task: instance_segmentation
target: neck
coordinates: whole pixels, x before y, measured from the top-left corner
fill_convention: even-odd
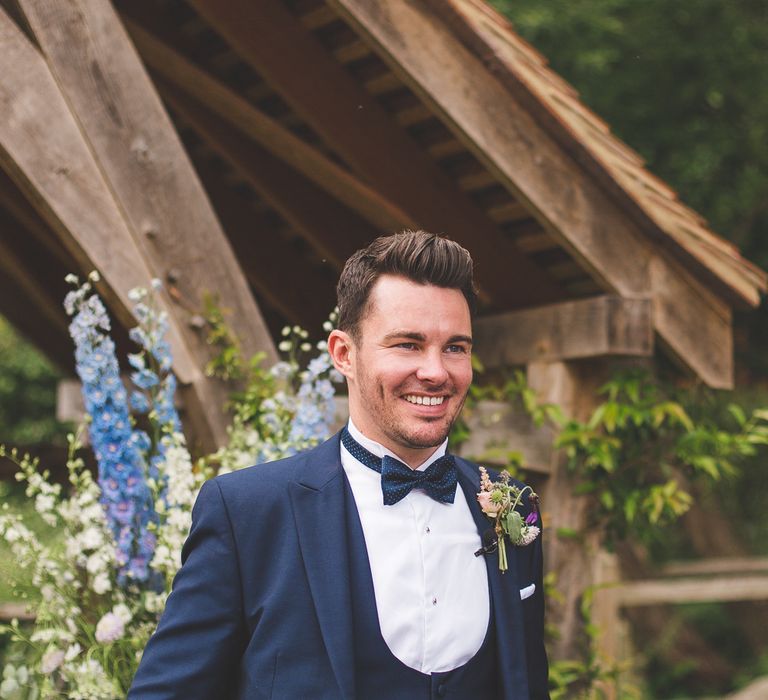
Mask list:
[[[353,429],[352,434],[355,438],[355,430],[363,437],[379,445],[396,456],[402,462],[414,470],[420,466],[426,461],[439,449],[442,444],[435,446],[423,447],[410,447],[394,441],[370,428],[357,422],[352,416],[349,423]]]

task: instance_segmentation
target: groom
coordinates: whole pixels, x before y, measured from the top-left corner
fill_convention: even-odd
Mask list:
[[[463,405],[471,380],[471,315],[475,301],[471,257],[459,244],[426,232],[407,232],[378,239],[348,259],[338,284],[339,322],[327,341],[331,358],[348,383],[350,421],[340,433],[310,452],[218,477],[204,484],[194,509],[192,529],[182,552],[183,563],[158,628],[148,644],[130,692],[129,698],[233,698],[403,700],[427,698],[538,700],[547,698],[547,662],[544,647],[541,537],[525,547],[507,546],[509,570],[500,574],[496,553],[474,557],[491,522],[481,511],[475,495],[480,489],[477,465],[445,454],[448,434]]]

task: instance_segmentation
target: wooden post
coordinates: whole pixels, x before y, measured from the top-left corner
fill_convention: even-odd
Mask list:
[[[589,498],[574,494],[574,482],[568,473],[564,457],[561,453],[554,453],[548,481],[542,495],[543,518],[545,529],[545,571],[556,573],[555,584],[563,598],[562,602],[552,604],[547,612],[549,620],[557,624],[561,637],[550,646],[550,655],[556,659],[576,658],[579,654],[583,633],[580,606],[585,591],[596,583],[601,544],[600,534],[587,529]],[[569,363],[565,362],[537,363],[528,364],[528,383],[537,393],[540,401],[558,404],[568,416],[583,420],[590,414],[597,402],[596,393],[602,378],[593,363]],[[560,529],[579,534],[567,537],[557,535]]]

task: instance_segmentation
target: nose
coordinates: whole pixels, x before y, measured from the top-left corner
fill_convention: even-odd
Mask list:
[[[421,360],[416,372],[417,379],[426,383],[437,385],[443,385],[448,379],[448,372],[445,366],[443,354],[439,350],[437,351],[424,353],[419,360]]]

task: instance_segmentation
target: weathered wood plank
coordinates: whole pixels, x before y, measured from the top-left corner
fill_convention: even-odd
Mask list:
[[[626,607],[649,605],[676,604],[703,602],[731,602],[751,600],[768,600],[768,575],[736,576],[729,575],[706,579],[701,578],[637,581],[622,584],[615,589],[619,605]]]
[[[200,170],[201,178],[238,257],[249,281],[263,298],[276,309],[292,324],[299,324],[314,336],[335,305],[336,268],[328,264],[326,269],[317,268],[302,260],[295,246],[284,240],[278,232],[273,230],[242,196],[221,182],[216,175]],[[286,283],[286,273],[289,269],[292,278],[302,280],[300,284]],[[312,290],[310,295],[304,290]]]
[[[549,619],[557,625],[561,636],[549,646],[549,652],[556,658],[574,658],[579,654],[583,630],[581,610],[582,595],[602,578],[603,561],[595,556],[601,546],[602,532],[589,526],[592,503],[588,497],[574,493],[576,481],[567,466],[567,458],[562,452],[553,450],[550,475],[541,494],[546,541],[545,546],[545,571],[552,574],[561,597],[553,601],[548,610]],[[567,417],[584,420],[590,415],[597,401],[596,389],[606,380],[599,363],[577,362],[532,363],[528,365],[528,384],[536,393],[540,402],[558,404]],[[577,539],[557,535],[562,530],[581,533]]]
[[[274,345],[237,262],[170,121],[112,5],[106,0],[78,0],[64,4],[48,0],[19,0],[20,7],[64,95],[78,119],[141,250],[158,277],[175,268],[175,287],[190,306],[199,304],[201,290],[216,294],[222,305],[232,309],[233,327],[247,355],[263,350],[271,360],[277,357]],[[189,328],[183,337],[195,357],[202,359],[207,353],[205,342]]]
[[[79,270],[100,269],[104,280],[99,289],[121,323],[127,327],[133,324],[127,292],[135,286],[147,286],[154,275],[132,235],[92,153],[91,146],[83,137],[79,125],[42,57],[4,11],[0,9],[0,102],[5,110],[0,123],[0,163],[78,263]],[[212,446],[225,437],[225,424],[217,402],[220,397],[202,371],[184,339],[186,330],[173,307],[163,303],[169,314],[169,340],[174,352],[174,372],[190,394],[189,405],[195,405],[194,433],[204,444]]]
[[[35,614],[29,610],[29,606],[27,604],[19,603],[2,603],[0,606],[0,622],[4,622],[7,623],[14,619],[24,622],[33,621],[35,618]]]
[[[732,384],[730,328],[716,320],[727,317],[730,309],[708,289],[696,284],[679,264],[654,249],[633,221],[593,179],[562,148],[531,115],[461,43],[427,5],[399,0],[383,3],[372,0],[328,0],[367,39],[409,86],[422,96],[484,164],[510,189],[517,199],[525,203],[547,231],[563,245],[600,284],[603,289],[630,298],[654,298],[654,325],[663,340],[688,367],[711,386],[722,387]],[[696,313],[673,313],[673,309],[696,308]]]
[[[369,243],[380,232],[372,229],[367,221],[321,190],[306,178],[272,155],[259,145],[231,128],[203,105],[195,102],[159,78],[158,85],[164,97],[176,112],[188,122],[216,152],[243,176],[262,197],[314,247],[319,256],[340,270],[347,257],[357,249]]]
[[[507,452],[519,452],[522,457],[525,470],[542,474],[549,474],[552,468],[554,432],[550,426],[537,427],[528,415],[506,403],[494,401],[483,401],[469,410],[465,408],[464,416],[470,430],[469,439],[460,445],[459,453],[463,456],[484,464],[502,467],[508,465]]]
[[[662,568],[661,573],[666,576],[680,576],[727,574],[734,575],[748,573],[768,573],[768,557],[714,557],[699,560],[671,562]]]
[[[234,128],[253,139],[273,155],[283,160],[322,189],[359,214],[383,232],[412,226],[413,222],[401,211],[376,192],[265,114],[204,71],[200,69],[133,20],[126,19],[125,24],[140,54],[151,70],[209,109]]]
[[[37,242],[59,261],[63,269],[67,272],[75,272],[76,264],[73,258],[38,213],[29,203],[16,185],[4,171],[0,168],[0,206],[6,210]]]
[[[474,337],[476,353],[487,368],[527,364],[533,361],[552,361],[613,355],[648,356],[653,353],[653,328],[650,301],[645,299],[625,299],[614,296],[602,296],[593,298],[551,305],[478,318],[474,323]]]
[[[51,274],[58,275],[62,286],[65,272],[61,272],[56,266],[51,264],[50,255],[32,256],[37,251],[34,247],[29,245],[28,232],[12,218],[7,216],[3,220],[0,236],[0,274],[10,281],[15,291],[14,296],[1,300],[0,308],[23,302],[25,306],[32,307],[50,330],[51,336],[68,337],[68,322],[61,304],[64,295],[57,299],[51,296],[48,289],[39,282],[40,278],[49,280]]]
[[[311,125],[350,166],[385,197],[403,210],[421,227],[444,233],[472,250],[480,286],[501,306],[511,308],[552,301],[562,297],[562,291],[557,282],[518,251],[457,185],[411,139],[384,110],[365,88],[359,84],[278,0],[261,0],[258,4],[246,0],[192,0],[192,4],[241,57],[255,68],[307,123]]]

